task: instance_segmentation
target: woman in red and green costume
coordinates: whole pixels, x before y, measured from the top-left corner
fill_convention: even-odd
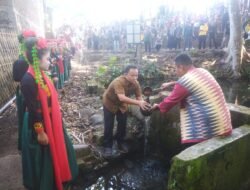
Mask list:
[[[21,80],[21,90],[23,94],[25,103],[27,107],[27,112],[25,113],[22,134],[22,153],[23,175],[23,180],[24,186],[30,190],[63,190],[64,186],[76,178],[78,173],[78,168],[76,162],[75,153],[72,145],[63,126],[61,113],[56,90],[50,79],[45,75],[44,71],[48,70],[49,66],[49,53],[45,39],[33,38],[28,38],[25,43],[27,49],[26,54],[29,64],[28,70]]]

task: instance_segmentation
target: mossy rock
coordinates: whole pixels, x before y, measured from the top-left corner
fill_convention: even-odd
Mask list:
[[[249,144],[250,142],[250,127],[244,126],[234,130],[231,136],[224,138],[214,138],[202,143],[193,146],[185,150],[178,155],[174,157],[172,166],[171,166],[168,184],[168,190],[240,190],[248,186],[250,177],[250,164],[249,160],[250,154]]]

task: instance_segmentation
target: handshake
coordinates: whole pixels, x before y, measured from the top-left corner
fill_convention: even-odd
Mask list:
[[[150,116],[154,110],[158,109],[158,104],[154,104],[152,107],[147,101],[146,104],[145,104],[141,107],[140,105],[140,111],[142,114],[142,115],[146,116]]]

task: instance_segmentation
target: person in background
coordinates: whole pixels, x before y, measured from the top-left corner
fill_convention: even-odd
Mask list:
[[[162,46],[162,39],[160,35],[158,34],[156,38],[155,45],[156,51],[159,52]]]
[[[49,52],[46,41],[45,39],[32,37],[25,40],[26,54],[29,65],[28,71],[26,72],[21,81],[21,90],[24,97],[24,101],[27,108],[24,118],[22,134],[22,157],[23,179],[23,183],[26,188],[30,190],[62,190],[66,184],[76,178],[78,174],[78,167],[76,162],[75,153],[71,142],[63,126],[61,113],[56,90],[53,84],[44,72],[48,70],[49,66]]]
[[[206,42],[208,31],[208,24],[203,20],[202,20],[200,25],[199,28],[199,49],[202,49],[200,48],[205,49],[206,47]]]
[[[175,49],[181,49],[181,45],[182,35],[182,31],[183,33],[182,27],[180,23],[178,23],[175,29],[175,34],[176,40]]]
[[[104,153],[103,151],[104,157],[112,157],[113,137],[114,119],[116,116],[117,124],[117,130],[115,138],[117,142],[118,148],[121,152],[128,152],[128,148],[125,142],[127,115],[128,104],[137,105],[144,110],[148,108],[149,104],[141,98],[142,96],[140,86],[137,80],[138,78],[138,70],[136,66],[130,65],[125,68],[123,75],[122,75],[112,81],[104,93],[103,98],[104,124]],[[136,99],[129,98],[131,95],[135,95]]]
[[[216,23],[212,20],[209,21],[208,29],[209,45],[210,50],[212,47],[212,42],[215,48],[216,50],[217,48],[216,36],[217,32]]]
[[[20,83],[29,66],[28,61],[25,54],[26,48],[24,42],[25,39],[29,37],[35,37],[36,35],[36,33],[34,31],[30,30],[24,30],[19,36],[18,34],[19,48],[19,56],[17,60],[13,63],[13,80],[16,82]],[[25,108],[23,100],[23,96],[21,93],[20,89],[20,85],[18,83],[16,90],[16,103],[17,107],[18,123],[18,150],[21,150],[22,135],[23,116],[24,116]]]
[[[49,68],[50,72],[50,76],[56,89],[57,91],[58,89],[59,73],[59,67],[57,63],[57,54],[55,52],[55,48],[51,48],[50,55],[50,64]]]
[[[175,59],[176,72],[178,77],[180,77],[176,83],[173,90],[170,95],[163,100],[160,104],[153,104],[152,110],[158,109],[162,112],[168,112],[173,107],[178,104],[180,104],[181,142],[184,144],[191,144],[200,142],[216,136],[226,136],[231,134],[232,130],[231,117],[221,88],[213,76],[207,71],[201,68],[195,68],[190,57],[186,54],[180,54]],[[172,83],[163,83],[162,89],[174,84]]]
[[[184,26],[184,51],[186,50],[190,50],[192,47],[193,34],[193,26],[191,22],[191,21],[188,20]]]
[[[145,52],[149,52],[150,53],[151,52],[152,40],[152,34],[149,28],[146,28],[144,35],[144,40]]]
[[[120,34],[118,30],[115,30],[114,33],[114,38],[112,39],[114,39],[113,43],[114,43],[113,47],[114,47],[113,51],[116,53],[120,51]]]

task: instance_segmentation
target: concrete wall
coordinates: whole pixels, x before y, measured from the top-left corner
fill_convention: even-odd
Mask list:
[[[250,164],[249,160],[250,156],[250,150],[249,146],[250,142],[250,126],[244,126],[233,130],[233,134],[229,137],[223,138],[214,138],[202,143],[200,143],[189,148],[174,157],[170,172],[168,184],[168,190],[246,190],[250,189]]]
[[[13,8],[16,19],[16,24],[18,31],[22,31],[21,30],[26,28],[30,28],[36,31],[40,36],[44,36],[44,19],[45,21],[44,14],[44,6],[43,4],[44,0],[12,0],[13,2]]]

